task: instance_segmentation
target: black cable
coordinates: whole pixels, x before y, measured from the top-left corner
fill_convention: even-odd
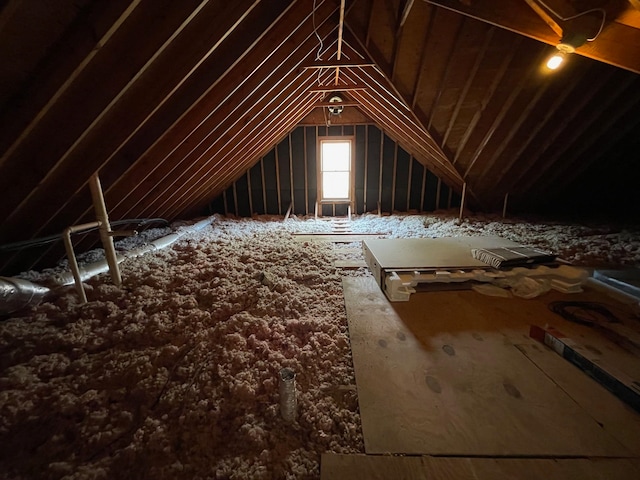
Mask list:
[[[601,304],[596,302],[572,301],[557,301],[549,303],[549,309],[569,321],[583,325],[590,326],[602,323],[600,320],[611,323],[619,323],[620,321],[608,308]]]
[[[42,246],[51,243],[53,243],[62,239],[62,234],[55,234],[49,236],[23,241],[0,245],[0,253],[19,250],[27,248]],[[110,226],[114,227],[136,223],[138,227],[143,227],[152,223],[162,223],[166,226],[169,222],[165,219],[161,218],[144,218],[140,219],[126,219],[110,222]],[[73,232],[72,235],[76,235],[88,233],[98,230],[99,227],[92,227],[92,228],[78,232]]]
[[[565,301],[558,301],[549,303],[549,308],[555,313],[560,315],[567,320],[573,322],[590,327],[601,333],[604,337],[636,356],[640,357],[640,344],[634,339],[613,329],[607,327],[606,323],[620,323],[621,321],[606,307],[602,304],[595,302]]]

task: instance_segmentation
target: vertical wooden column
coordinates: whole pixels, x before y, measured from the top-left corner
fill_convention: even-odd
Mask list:
[[[507,192],[505,195],[504,199],[502,217],[505,218],[506,218],[506,216],[508,200],[509,193]]]
[[[465,203],[466,195],[466,190],[467,186],[466,181],[463,185],[461,200],[460,211],[459,216],[459,220],[462,220]]]

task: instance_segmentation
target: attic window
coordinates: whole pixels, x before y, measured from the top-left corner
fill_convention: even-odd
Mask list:
[[[351,201],[352,183],[352,165],[353,161],[352,148],[352,140],[341,137],[338,139],[324,139],[320,140],[319,185],[319,198],[321,202],[338,202],[342,201],[347,202]]]

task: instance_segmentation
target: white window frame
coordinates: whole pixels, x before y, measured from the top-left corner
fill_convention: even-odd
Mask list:
[[[355,184],[355,154],[354,150],[355,140],[354,136],[328,136],[326,137],[319,137],[318,142],[317,163],[317,199],[320,204],[351,204],[354,198]],[[334,198],[324,197],[322,159],[323,143],[349,143],[350,158],[349,161],[349,198]]]

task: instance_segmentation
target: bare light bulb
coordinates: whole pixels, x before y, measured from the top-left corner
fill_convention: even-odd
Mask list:
[[[557,52],[553,53],[555,54],[549,58],[546,64],[547,68],[551,70],[555,70],[561,66],[565,59],[566,55],[570,54],[575,52],[575,47],[567,43],[562,42],[556,46]]]
[[[558,52],[548,59],[546,66],[551,70],[556,70],[564,61],[564,54],[560,52]]]

